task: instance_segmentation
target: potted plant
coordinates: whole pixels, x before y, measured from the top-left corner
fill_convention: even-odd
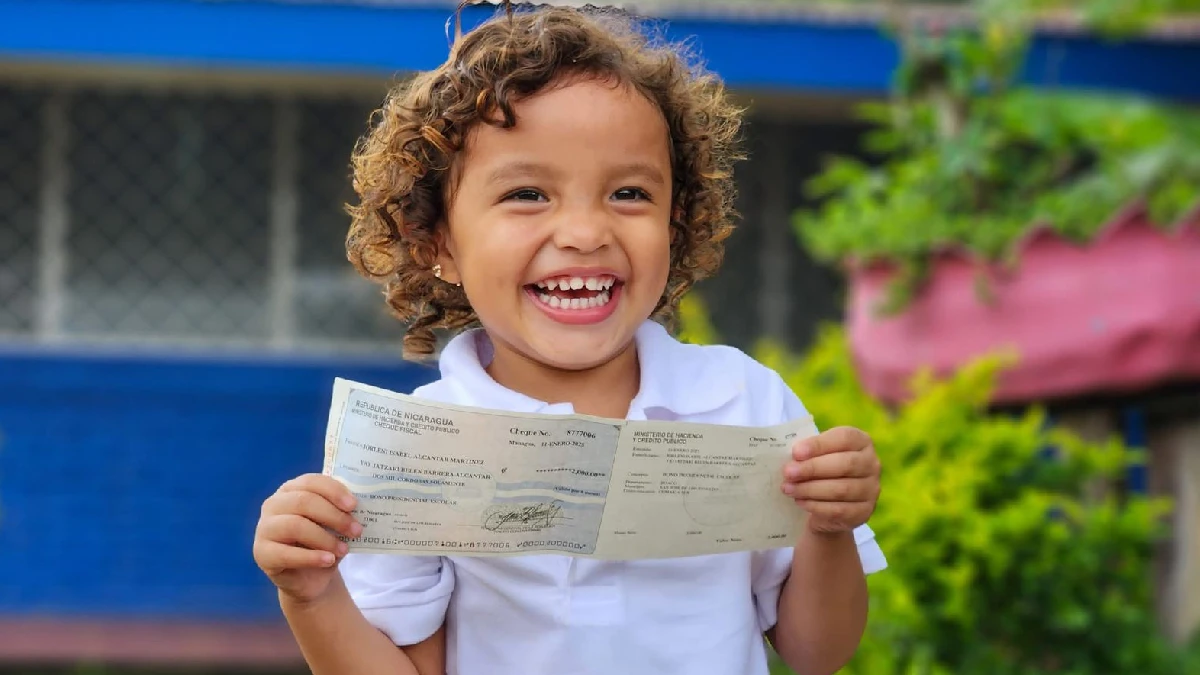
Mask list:
[[[1015,351],[1019,361],[1003,375],[994,394],[996,402],[1019,402],[1143,388],[1176,378],[1200,378],[1200,113],[1134,97],[1030,90],[1014,84],[1029,43],[1029,15],[1014,10],[1018,3],[1001,1],[998,12],[980,12],[972,26],[946,31],[910,23],[900,32],[903,56],[891,100],[863,108],[875,127],[866,137],[866,148],[883,156],[879,164],[837,157],[807,185],[820,204],[797,214],[795,225],[807,248],[818,258],[843,264],[848,273],[847,326],[851,349],[867,390],[888,401],[905,399],[912,376],[924,370],[943,376],[986,352]]]

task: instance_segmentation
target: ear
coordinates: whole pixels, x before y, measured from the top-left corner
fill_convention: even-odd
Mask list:
[[[441,271],[440,280],[452,285],[461,285],[461,276],[455,261],[456,248],[448,227],[443,223],[439,223],[436,229],[435,239],[438,250],[435,263],[440,266]]]

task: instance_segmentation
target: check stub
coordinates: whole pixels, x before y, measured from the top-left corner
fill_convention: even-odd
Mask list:
[[[818,433],[810,417],[773,427],[756,428],[676,422],[615,420],[577,415],[527,415],[431,402],[340,378],[335,381],[322,470],[347,485],[360,501],[355,514],[364,527],[363,535],[347,542],[351,552],[470,556],[490,555],[557,554],[605,559],[642,559],[691,556],[792,546],[803,524],[804,512],[780,490],[783,468],[795,440]]]

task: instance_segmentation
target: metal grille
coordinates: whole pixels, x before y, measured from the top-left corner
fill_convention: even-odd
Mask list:
[[[349,154],[354,142],[366,129],[370,107],[357,102],[337,101],[317,101],[300,107],[298,130],[304,152],[298,164],[300,226],[297,239],[297,269],[301,271],[296,286],[296,330],[299,335],[311,340],[335,340],[339,342],[383,339],[399,343],[402,327],[385,311],[382,293],[375,291],[364,292],[363,281],[353,272],[346,259],[344,248],[347,220],[344,205],[351,201]]]
[[[231,336],[261,341],[266,335],[269,224],[270,148],[260,141],[271,137],[270,107],[258,100],[233,101],[205,98],[158,97],[89,93],[66,99],[69,147],[65,160],[72,177],[65,196],[71,222],[65,248],[67,262],[65,314],[61,329],[68,334],[123,337],[208,338]]]
[[[30,91],[0,88],[0,335],[32,333],[36,324],[35,286],[38,274],[37,249],[39,226],[38,194],[40,181],[40,164],[39,139],[41,135],[39,109],[42,104],[41,97]]]
[[[396,349],[403,327],[388,314],[377,287],[356,275],[345,258],[346,202],[350,200],[348,162],[351,149],[377,100],[367,97],[334,100],[284,96],[158,91],[151,88],[26,88],[0,83],[0,337],[46,341],[231,345],[278,348]]]

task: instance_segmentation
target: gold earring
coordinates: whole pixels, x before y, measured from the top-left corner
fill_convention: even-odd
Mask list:
[[[431,269],[434,276],[440,280],[442,279],[442,266],[439,264],[435,264]],[[461,287],[461,282],[456,282],[453,286]]]

